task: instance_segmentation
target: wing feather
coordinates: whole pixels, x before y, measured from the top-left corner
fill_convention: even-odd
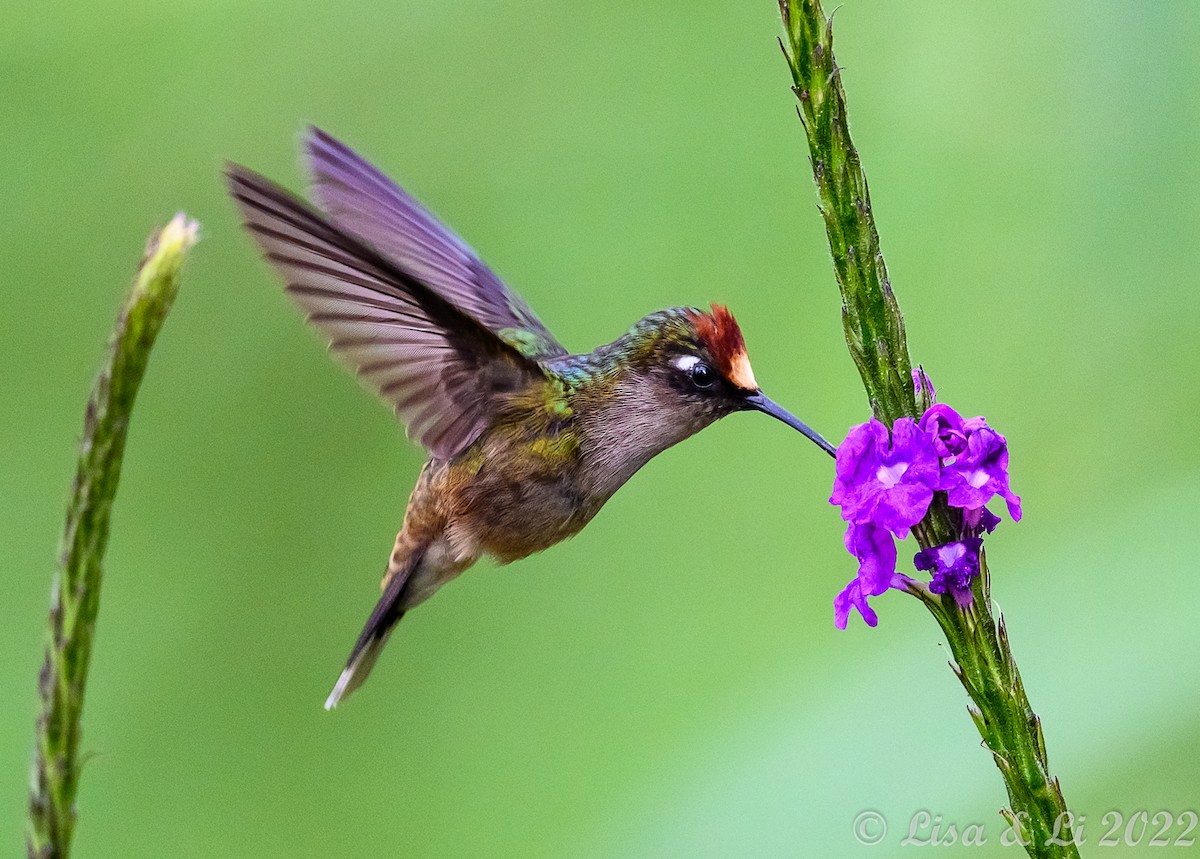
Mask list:
[[[361,378],[390,401],[411,435],[439,458],[450,459],[474,441],[493,419],[502,393],[545,379],[543,367],[509,345],[481,322],[455,305],[417,275],[330,223],[300,200],[267,179],[233,165],[227,173],[232,194],[241,207],[247,228],[287,284],[286,290],[330,341],[331,351],[357,371]]]
[[[568,354],[545,327],[519,295],[510,290],[461,239],[407,193],[351,149],[319,129],[311,128],[304,142],[314,182],[313,196],[335,225],[374,248],[378,253],[427,285],[526,356],[543,360]]]

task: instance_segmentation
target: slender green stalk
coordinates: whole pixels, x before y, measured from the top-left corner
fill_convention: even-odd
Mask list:
[[[1031,857],[1078,857],[1071,819],[1058,779],[1050,773],[1040,718],[1032,710],[1012,653],[1003,615],[993,616],[990,595],[990,577],[984,552],[980,554],[981,575],[973,587],[974,598],[971,605],[963,610],[949,597],[933,595],[923,584],[913,582],[908,589],[925,603],[943,630],[954,658],[951,667],[974,704],[967,709],[1005,781],[1011,808],[1000,810]]]
[[[826,20],[818,2],[780,1],[788,42],[783,49],[793,73],[800,114],[808,139],[813,173],[819,194],[819,208],[826,225],[836,277],[843,299],[843,323],[851,355],[857,365],[876,416],[889,425],[898,417],[916,412],[916,404],[903,319],[888,278],[872,214],[867,180],[849,133],[844,93],[832,49],[831,19]]]
[[[929,403],[914,391],[903,319],[887,274],[873,217],[865,173],[849,133],[844,92],[832,45],[832,20],[825,15],[818,0],[779,0],[786,36],[781,42],[790,69],[809,146],[810,158],[843,305],[843,322],[849,350],[862,378],[874,415],[889,426],[902,416],[917,417]],[[993,618],[986,560],[981,553],[981,574],[975,582],[973,604],[963,609],[950,595],[936,596],[920,583],[911,584],[908,591],[922,600],[943,629],[955,660],[952,666],[972,701],[969,711],[1005,782],[1011,806],[1002,813],[1031,857],[1078,857],[1066,805],[1057,779],[1050,774],[1040,720],[1032,711],[1012,654],[1003,618]],[[958,539],[961,526],[945,503],[935,503],[914,532],[923,549]]]
[[[111,506],[116,493],[131,411],[155,340],[176,295],[180,268],[188,250],[196,241],[197,225],[180,214],[150,240],[129,296],[116,321],[109,359],[98,378],[87,406],[78,465],[68,507],[59,571],[53,582],[44,663],[39,676],[40,711],[37,721],[31,784],[27,846],[30,859],[67,859],[75,824],[75,801],[80,769],[80,723],[99,601],[103,557],[107,542]]]

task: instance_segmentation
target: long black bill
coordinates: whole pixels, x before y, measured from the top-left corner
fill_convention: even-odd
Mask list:
[[[819,446],[831,456],[836,456],[836,449],[818,433],[792,414],[759,391],[744,398],[744,402],[748,408],[754,409],[774,417],[800,432]]]

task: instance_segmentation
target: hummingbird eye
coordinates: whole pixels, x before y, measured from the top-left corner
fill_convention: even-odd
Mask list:
[[[704,389],[710,388],[716,380],[716,373],[708,364],[701,362],[697,362],[692,367],[690,371],[690,378],[692,382],[697,388]]]
[[[695,388],[700,389],[710,389],[717,381],[718,375],[711,365],[704,362],[697,355],[685,355],[675,359],[672,364],[685,374]]]

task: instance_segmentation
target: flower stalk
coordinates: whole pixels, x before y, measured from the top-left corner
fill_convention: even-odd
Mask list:
[[[868,184],[848,128],[844,93],[832,48],[832,19],[826,19],[818,1],[779,0],[787,39],[780,43],[793,74],[799,114],[809,142],[810,161],[819,196],[818,207],[825,223],[836,277],[841,293],[843,325],[851,356],[859,370],[875,416],[890,426],[897,417],[918,415],[903,318],[891,287],[872,214]]]
[[[29,859],[66,859],[69,855],[76,817],[74,806],[80,771],[80,724],[99,602],[103,558],[109,533],[110,511],[116,493],[132,408],[154,343],[177,293],[179,272],[185,256],[197,239],[197,225],[181,213],[150,239],[130,293],[117,319],[108,361],[98,377],[86,409],[78,464],[67,512],[59,569],[53,583],[44,661],[38,681],[39,706],[31,778],[27,848]]]
[[[865,173],[849,132],[844,89],[833,51],[832,23],[817,0],[779,0],[785,33],[780,43],[792,74],[799,115],[806,133],[812,169],[842,301],[842,319],[849,351],[861,375],[874,416],[889,428],[902,418],[919,419],[932,404],[932,391],[923,383],[914,384],[902,315],[889,281],[873,217]],[[979,574],[971,583],[971,600],[957,599],[952,592],[934,593],[927,584],[905,577],[901,588],[921,600],[941,626],[955,661],[950,664],[973,703],[967,709],[1003,777],[1011,806],[1001,812],[1011,825],[1014,836],[1034,859],[1078,857],[1066,804],[1057,779],[1050,773],[1040,719],[1032,711],[1012,653],[1003,617],[993,615],[986,555],[978,548]],[[961,512],[948,504],[945,492],[938,492],[912,531],[924,551],[967,538]]]

